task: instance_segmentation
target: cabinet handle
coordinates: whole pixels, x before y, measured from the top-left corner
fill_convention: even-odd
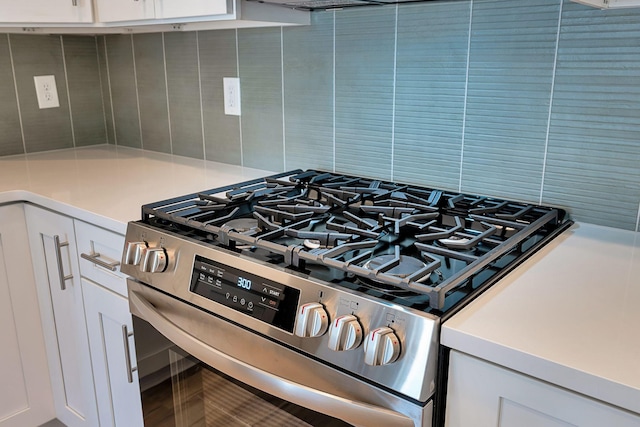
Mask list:
[[[78,0],[72,0],[72,6],[78,6]]]
[[[81,253],[81,258],[88,260],[93,263],[108,270],[112,271],[116,271],[118,266],[120,265],[120,262],[115,261],[110,263],[99,259],[101,253],[97,253],[89,254]]]
[[[62,258],[61,248],[64,247],[69,246],[69,242],[60,242],[60,238],[58,235],[54,235],[53,238],[55,246],[56,251],[55,251],[59,277],[61,290],[63,291],[66,290],[66,286],[65,282],[73,278],[73,275],[71,274],[65,276],[63,267]]]
[[[122,331],[125,353],[125,360],[127,372],[127,379],[129,383],[133,383],[133,372],[137,371],[138,367],[132,367],[131,362],[131,358],[129,342],[129,337],[133,336],[133,332],[128,332],[127,325],[122,325]]]

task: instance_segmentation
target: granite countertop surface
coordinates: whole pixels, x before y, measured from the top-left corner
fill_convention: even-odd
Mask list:
[[[444,323],[441,335],[443,344],[452,348],[628,410],[640,414],[640,233],[587,224],[578,223],[562,234],[453,317]],[[140,219],[141,205],[269,175],[273,172],[110,145],[88,147],[0,158],[0,203],[30,202],[123,234],[128,221]]]
[[[87,147],[14,156],[0,157],[0,204],[16,201],[25,201],[34,203],[123,234],[128,221],[141,219],[141,205],[183,195],[240,182],[269,175],[273,172],[128,148],[114,145],[99,145]]]

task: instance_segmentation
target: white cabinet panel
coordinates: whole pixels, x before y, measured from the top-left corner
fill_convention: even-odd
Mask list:
[[[227,14],[230,10],[227,0],[156,0],[156,18],[161,19],[191,17],[217,15]]]
[[[96,0],[96,20],[99,22],[113,22],[154,19],[155,17],[155,4],[154,0]]]
[[[0,415],[0,427],[33,426],[42,424],[55,416],[39,309],[37,301],[35,281],[33,277],[23,209],[21,203],[0,207],[0,344]]]
[[[127,299],[82,277],[86,317],[98,403],[99,418],[101,427],[113,426],[120,427],[142,427],[143,423],[138,374],[135,368],[135,354],[134,341],[132,335],[132,322]]]
[[[446,427],[453,427],[524,427],[565,427],[570,426],[593,427],[611,426],[622,427],[640,427],[640,415],[635,415],[598,401],[473,357],[452,350],[450,360],[446,414]]]
[[[92,8],[92,0],[0,0],[0,22],[13,23],[93,23]]]
[[[47,350],[57,418],[69,427],[93,427],[98,425],[96,401],[84,313],[83,301],[73,223],[73,219],[27,204],[25,209],[29,233],[29,237]]]

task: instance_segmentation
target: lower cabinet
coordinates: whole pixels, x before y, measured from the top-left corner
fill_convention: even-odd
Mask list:
[[[33,275],[23,205],[19,204],[0,206],[0,379],[0,427],[12,427],[35,426],[42,424],[55,417],[46,353],[36,293],[36,287]]]
[[[94,427],[99,425],[90,354],[87,333],[75,238],[74,224],[71,218],[27,204],[25,210],[34,271],[47,353],[56,417],[68,427]]]
[[[447,397],[446,420],[446,427],[481,427],[485,426],[516,427],[567,427],[571,426],[592,427],[612,426],[621,427],[640,427],[640,417],[601,402],[513,371],[456,351],[451,351]]]
[[[142,412],[134,345],[132,333],[132,321],[127,299],[83,277],[82,282],[85,312],[97,398],[100,426],[143,427]]]

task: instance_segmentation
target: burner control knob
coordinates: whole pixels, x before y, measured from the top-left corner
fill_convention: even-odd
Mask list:
[[[400,353],[400,341],[392,329],[387,327],[381,327],[371,331],[368,335],[364,343],[365,359],[365,363],[372,366],[387,365],[396,361]]]
[[[362,343],[362,328],[356,316],[352,315],[344,315],[335,319],[332,323],[329,335],[329,340],[328,344],[329,348],[335,351],[345,351],[357,348]]]
[[[328,327],[329,317],[322,304],[318,303],[308,303],[303,305],[299,308],[295,333],[298,337],[318,337],[324,334]]]
[[[125,259],[124,263],[131,265],[139,265],[147,248],[146,242],[140,241],[138,242],[127,242],[126,246],[125,255]]]
[[[147,248],[144,252],[142,261],[140,265],[140,270],[143,272],[147,272],[151,273],[162,272],[166,269],[168,263],[167,254],[164,248]]]

